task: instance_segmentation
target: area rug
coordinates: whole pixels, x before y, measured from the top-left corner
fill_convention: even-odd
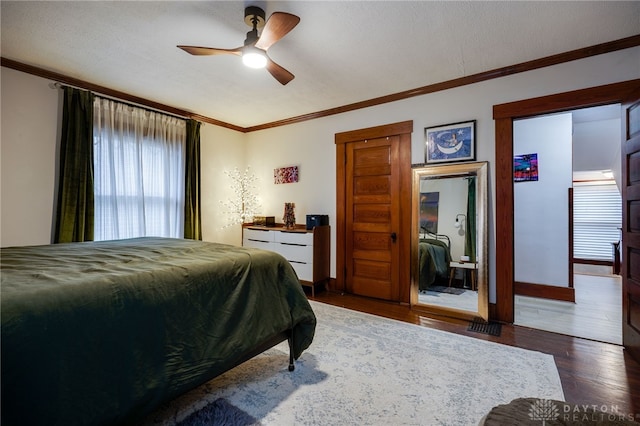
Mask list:
[[[266,425],[475,425],[495,406],[523,397],[564,400],[559,376],[552,356],[353,311],[316,302],[311,302],[318,320],[315,339],[310,348],[301,355],[294,372],[287,371],[288,351],[286,344],[281,344],[223,375],[163,406],[146,420],[145,425],[173,425],[219,398],[223,398]]]
[[[245,412],[233,405],[223,398],[219,398],[201,409],[193,413],[176,426],[260,426],[260,422]]]
[[[461,288],[442,286],[433,286],[428,289],[431,291],[443,293],[459,295],[464,293],[465,289]]]

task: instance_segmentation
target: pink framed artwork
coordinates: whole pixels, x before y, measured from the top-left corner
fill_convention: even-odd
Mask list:
[[[291,166],[287,167],[283,167],[274,169],[274,183],[277,184],[293,183],[298,182],[299,175],[298,172],[298,166]]]

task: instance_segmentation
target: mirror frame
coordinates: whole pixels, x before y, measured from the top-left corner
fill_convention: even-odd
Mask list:
[[[465,319],[473,319],[479,317],[489,321],[488,269],[488,162],[471,162],[430,166],[418,165],[413,167],[412,171],[411,258],[411,289],[410,300],[412,309],[440,315]],[[437,305],[420,303],[418,299],[419,291],[419,234],[413,231],[419,228],[419,204],[420,182],[421,178],[444,177],[461,177],[476,175],[476,186],[477,239],[476,254],[478,265],[477,275],[478,285],[478,308],[475,312]]]

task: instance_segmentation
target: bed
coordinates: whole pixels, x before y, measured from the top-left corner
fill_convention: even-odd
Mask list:
[[[190,240],[155,238],[139,239],[6,248],[1,250],[1,382],[2,422],[5,426],[35,424],[62,425],[134,424],[163,403],[213,378],[282,341],[288,340],[290,345],[289,367],[313,341],[316,319],[292,268],[282,256],[268,251]]]
[[[448,280],[449,274],[449,266],[451,261],[450,248],[450,241],[447,235],[441,234],[433,234],[425,231],[420,235],[419,242],[419,291],[425,291],[439,280]]]

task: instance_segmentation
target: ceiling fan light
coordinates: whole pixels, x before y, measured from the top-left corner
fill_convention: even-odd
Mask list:
[[[267,59],[265,55],[256,49],[252,49],[249,51],[243,52],[242,59],[243,63],[247,66],[253,68],[264,68],[267,63]]]

